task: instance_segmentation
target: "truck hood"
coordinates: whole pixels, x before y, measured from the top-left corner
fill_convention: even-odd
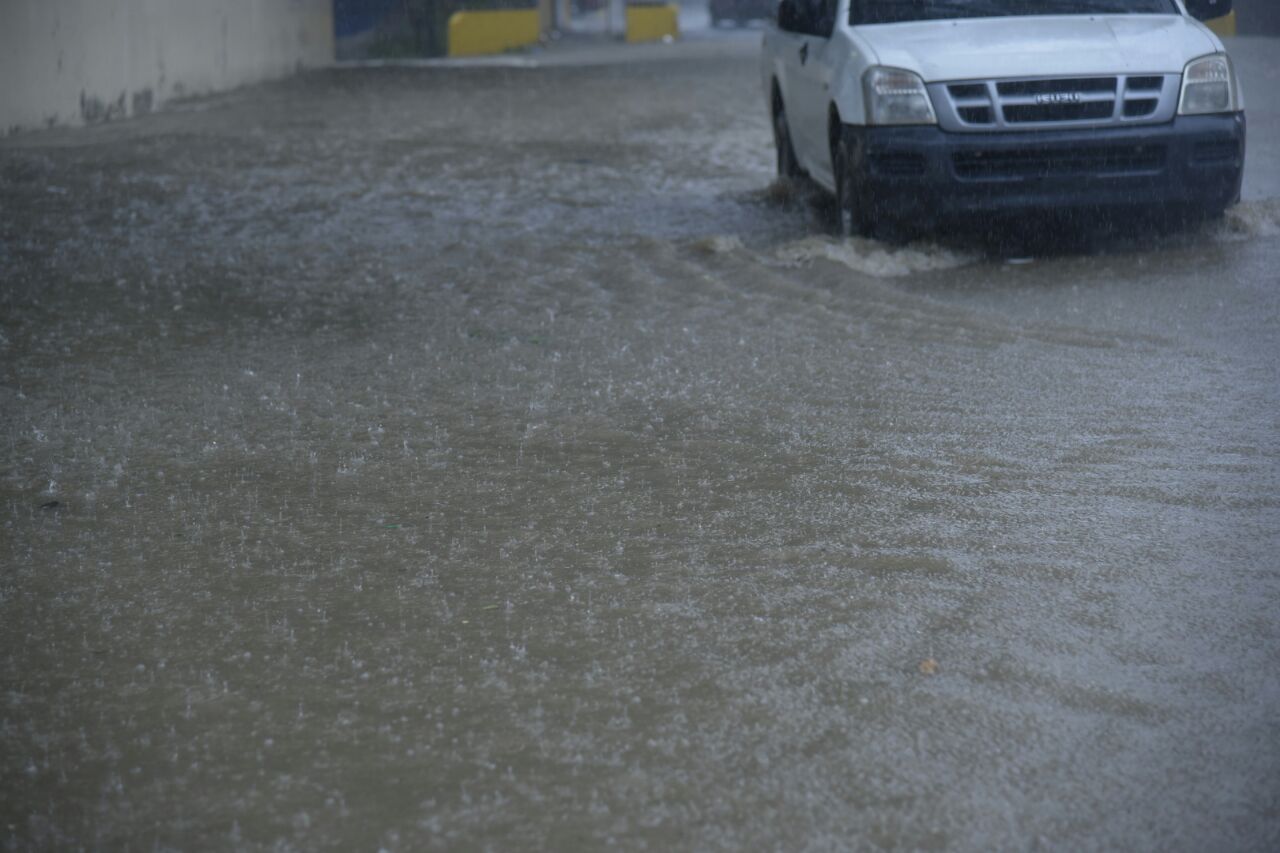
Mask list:
[[[1118,15],[1114,16],[1030,16],[918,22],[857,27],[858,34],[867,41],[883,65],[915,71],[927,82],[1006,77],[1081,76],[1127,73],[1181,73],[1189,60],[1222,49],[1202,27],[1179,15]]]

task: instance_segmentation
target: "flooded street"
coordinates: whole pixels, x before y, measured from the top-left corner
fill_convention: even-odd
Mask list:
[[[334,69],[179,105],[139,120],[0,139],[0,849],[691,849],[1276,849],[1280,844],[1280,56],[1274,40],[1235,40],[1252,134],[1244,201],[1222,220],[1171,232],[1121,226],[927,235],[906,245],[840,240],[813,191],[773,184],[774,152],[757,67],[760,34],[728,32],[613,52],[613,63],[568,44],[541,61]]]

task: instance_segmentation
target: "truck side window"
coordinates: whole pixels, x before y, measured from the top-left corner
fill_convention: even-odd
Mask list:
[[[834,28],[837,0],[782,0],[778,7],[777,18],[779,29],[786,31],[826,38],[832,34]]]
[[[814,6],[813,30],[812,34],[825,38],[829,38],[834,30],[837,7],[837,0],[813,0]]]
[[[809,0],[781,0],[777,12],[777,23],[780,30],[796,33],[806,33],[810,29]]]

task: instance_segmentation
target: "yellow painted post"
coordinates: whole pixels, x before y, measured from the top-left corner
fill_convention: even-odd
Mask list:
[[[1237,35],[1237,20],[1235,10],[1225,16],[1208,21],[1205,23],[1211,30],[1221,37],[1231,37]]]
[[[537,8],[520,10],[460,11],[450,15],[448,26],[448,53],[450,57],[493,54],[537,43],[540,35],[540,12]]]
[[[678,16],[678,7],[672,3],[654,3],[636,4],[632,3],[626,6],[626,41],[630,43],[661,40],[667,37],[674,38],[679,37]]]

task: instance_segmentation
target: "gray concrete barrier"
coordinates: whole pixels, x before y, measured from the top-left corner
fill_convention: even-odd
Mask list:
[[[0,20],[0,133],[55,125],[90,123],[145,113],[173,97],[212,92],[287,74],[299,68],[327,64],[333,60],[333,0],[32,0],[3,0]]]

